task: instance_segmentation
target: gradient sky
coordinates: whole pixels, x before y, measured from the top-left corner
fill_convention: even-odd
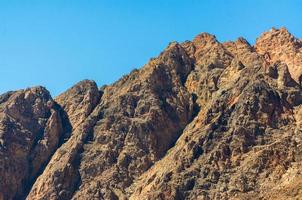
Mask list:
[[[252,44],[262,31],[268,31],[272,26],[277,27],[285,26],[297,37],[302,38],[302,1],[286,0],[178,0],[154,0],[150,1],[136,0],[31,0],[0,0],[0,93],[10,90],[14,90],[37,85],[44,85],[54,97],[82,79],[93,79],[100,85],[112,83],[124,74],[143,65],[152,57],[156,56],[172,41],[179,41],[190,40],[200,32],[208,32],[216,35],[219,41],[233,40],[242,35]]]

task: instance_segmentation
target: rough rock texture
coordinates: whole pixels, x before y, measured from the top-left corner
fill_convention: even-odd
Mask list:
[[[42,175],[36,182],[28,198],[45,198],[80,199],[94,199],[126,198],[124,189],[130,186],[135,179],[163,156],[169,148],[173,145],[193,116],[193,103],[191,95],[185,89],[184,85],[185,78],[191,69],[192,65],[183,48],[177,44],[171,44],[164,53],[141,69],[133,72],[129,75],[124,77],[116,83],[105,88],[100,102],[85,122],[76,128],[68,142],[59,149]]]
[[[63,130],[59,109],[52,100],[48,91],[45,88],[39,87],[12,92],[1,95],[0,100],[0,187],[0,199],[21,199],[30,187],[32,182],[40,172],[51,156],[57,148],[62,138]]]
[[[56,102],[61,105],[64,110],[67,114],[68,119],[71,124],[72,128],[74,129],[79,125],[87,118],[94,108],[99,102],[99,101],[101,94],[98,90],[96,83],[93,81],[87,80],[83,80],[68,90],[57,97],[55,99]]]
[[[258,53],[264,56],[265,60],[266,60],[266,64],[272,64],[276,62],[276,61],[280,61],[284,62],[288,65],[289,71],[293,79],[301,85],[302,79],[302,41],[296,38],[288,32],[288,30],[284,28],[278,29],[273,28],[269,31],[264,33],[257,39],[255,47]]]
[[[4,94],[0,96],[1,135],[0,158],[0,199],[102,199],[106,200],[205,199],[302,199],[302,140],[301,41],[292,36],[285,28],[272,30],[263,34],[258,38],[255,46],[250,45],[243,37],[233,42],[220,43],[213,35],[202,33],[192,40],[180,44],[173,42],[158,56],[140,69],[133,71],[113,84],[99,89],[93,81],[82,81],[53,100],[44,88],[36,88]]]

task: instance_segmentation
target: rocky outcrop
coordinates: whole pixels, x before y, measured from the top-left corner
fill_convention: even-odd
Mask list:
[[[0,115],[1,119],[0,138],[0,175],[0,199],[102,199],[107,200],[168,199],[298,199],[302,197],[301,181],[302,151],[302,95],[300,79],[301,67],[299,63],[301,46],[301,41],[293,37],[285,28],[268,31],[258,38],[255,46],[250,45],[244,38],[229,42],[221,43],[212,35],[203,33],[193,39],[180,44],[175,42],[171,43],[160,55],[138,70],[134,70],[113,84],[98,89],[94,81],[83,80],[53,100],[45,89],[40,87],[14,92],[9,92],[0,96]]]
[[[153,165],[150,169],[134,182],[128,191],[130,199],[268,199],[292,199],[301,197],[301,188],[297,184],[301,179],[300,172],[301,168],[300,151],[298,147],[300,142],[301,128],[298,122],[301,119],[294,114],[301,111],[301,89],[297,82],[292,78],[287,66],[284,62],[277,60],[268,64],[265,57],[241,38],[234,42],[229,42],[222,44],[216,41],[214,37],[206,35],[200,43],[195,39],[190,48],[195,60],[195,69],[189,75],[186,84],[189,91],[197,96],[201,109],[196,118],[188,125],[175,145],[164,158]],[[271,67],[274,73],[268,73],[267,67]],[[213,64],[208,60],[215,60],[217,64]],[[200,57],[196,56],[196,52],[201,52]],[[188,42],[183,45],[188,46]]]
[[[43,172],[43,174],[37,179],[30,192],[27,199],[66,199],[70,198],[73,192],[78,186],[80,180],[80,176],[78,170],[79,159],[80,155],[83,150],[83,145],[88,139],[91,131],[96,121],[95,116],[99,116],[97,112],[93,112],[97,104],[100,100],[102,92],[98,91],[96,83],[88,80],[85,80],[78,83],[68,90],[57,97],[56,100],[62,107],[65,111],[64,118],[68,120],[69,128],[66,135],[70,137],[56,152]]]
[[[264,33],[257,39],[255,47],[258,53],[264,56],[267,65],[275,63],[277,61],[285,62],[288,66],[289,71],[292,77],[295,81],[301,85],[302,81],[302,44],[301,40],[297,39],[284,28],[278,29],[273,28],[269,31]]]
[[[72,129],[76,129],[76,127],[80,125],[89,115],[93,110],[95,107],[99,102],[101,96],[101,92],[99,92],[96,83],[93,81],[87,80],[83,80],[65,92],[56,97],[55,100],[62,108],[66,113],[66,118],[67,117],[72,127]]]
[[[1,95],[0,106],[0,193],[0,199],[18,199],[22,198],[30,187],[32,183],[39,174],[59,145],[62,138],[63,130],[59,109],[52,100],[48,91],[45,88],[39,87],[12,92]]]
[[[193,103],[191,95],[185,89],[184,82],[191,69],[192,65],[184,50],[179,44],[173,43],[157,59],[153,60],[139,71],[135,71],[124,77],[116,83],[104,89],[101,101],[84,123],[76,128],[68,142],[59,149],[42,175],[36,182],[28,198],[33,199],[45,197],[49,198],[72,199],[94,198],[99,199],[125,198],[125,188],[129,187],[135,178],[144,172],[155,162],[160,159],[175,142],[188,122],[192,119],[193,111]]]

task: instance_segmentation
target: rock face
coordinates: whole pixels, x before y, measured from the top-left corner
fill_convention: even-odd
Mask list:
[[[257,40],[255,47],[258,53],[264,55],[265,61],[266,59],[267,64],[272,64],[276,62],[276,61],[280,61],[285,62],[288,66],[289,71],[293,79],[301,84],[302,80],[302,41],[296,38],[292,35],[285,28],[277,29],[273,28],[268,32],[263,33]]]
[[[78,83],[74,86],[68,90],[57,97],[56,97],[55,101],[62,106],[62,109],[66,112],[66,116],[69,121],[72,128],[74,129],[78,126],[87,118],[94,108],[98,103],[101,95],[101,92],[99,92],[97,86],[95,82],[89,80],[85,80]]]
[[[234,42],[221,43],[212,35],[203,32],[193,40],[179,44],[175,42],[170,44],[160,55],[138,70],[133,71],[113,84],[99,89],[93,81],[83,80],[53,100],[45,89],[41,87],[7,93],[0,96],[0,200],[13,199],[102,199],[106,200],[203,199],[302,199],[302,102],[301,79],[302,70],[301,49],[301,41],[293,37],[285,28],[268,31],[258,38],[255,46],[251,46],[243,37]]]
[[[52,100],[49,93],[45,88],[39,87],[12,92],[1,95],[0,100],[0,177],[0,199],[18,199],[23,197],[30,188],[33,180],[39,175],[47,163],[51,156],[57,149],[63,137],[63,130],[59,106]]]

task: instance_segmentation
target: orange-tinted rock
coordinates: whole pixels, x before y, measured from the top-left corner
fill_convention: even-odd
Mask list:
[[[302,77],[302,42],[289,33],[287,29],[284,28],[278,29],[273,28],[269,31],[264,33],[257,39],[255,47],[258,54],[262,55],[266,58],[267,62],[272,63],[279,61],[286,63],[288,67],[290,73],[292,77],[295,81],[301,85]]]
[[[29,89],[22,90],[1,95],[0,110],[0,183],[0,199],[4,200],[13,198],[18,199],[23,198],[27,191],[30,187],[32,182],[41,171],[57,148],[63,135],[63,128],[61,123],[60,110],[54,106],[49,108],[48,104],[53,101],[45,88],[39,87]]]
[[[44,88],[36,88],[15,92],[10,92],[0,96],[0,176],[0,199],[26,198],[30,200],[41,199],[102,199],[106,200],[193,199],[301,199],[302,195],[301,185],[302,181],[302,96],[300,78],[301,68],[300,61],[301,41],[292,36],[285,28],[274,29],[262,35],[253,47],[243,37],[237,40],[221,43],[212,35],[203,32],[194,39],[180,44],[173,42],[156,58],[138,70],[134,70],[113,84],[98,89],[94,82],[86,80],[80,82],[53,100]]]

